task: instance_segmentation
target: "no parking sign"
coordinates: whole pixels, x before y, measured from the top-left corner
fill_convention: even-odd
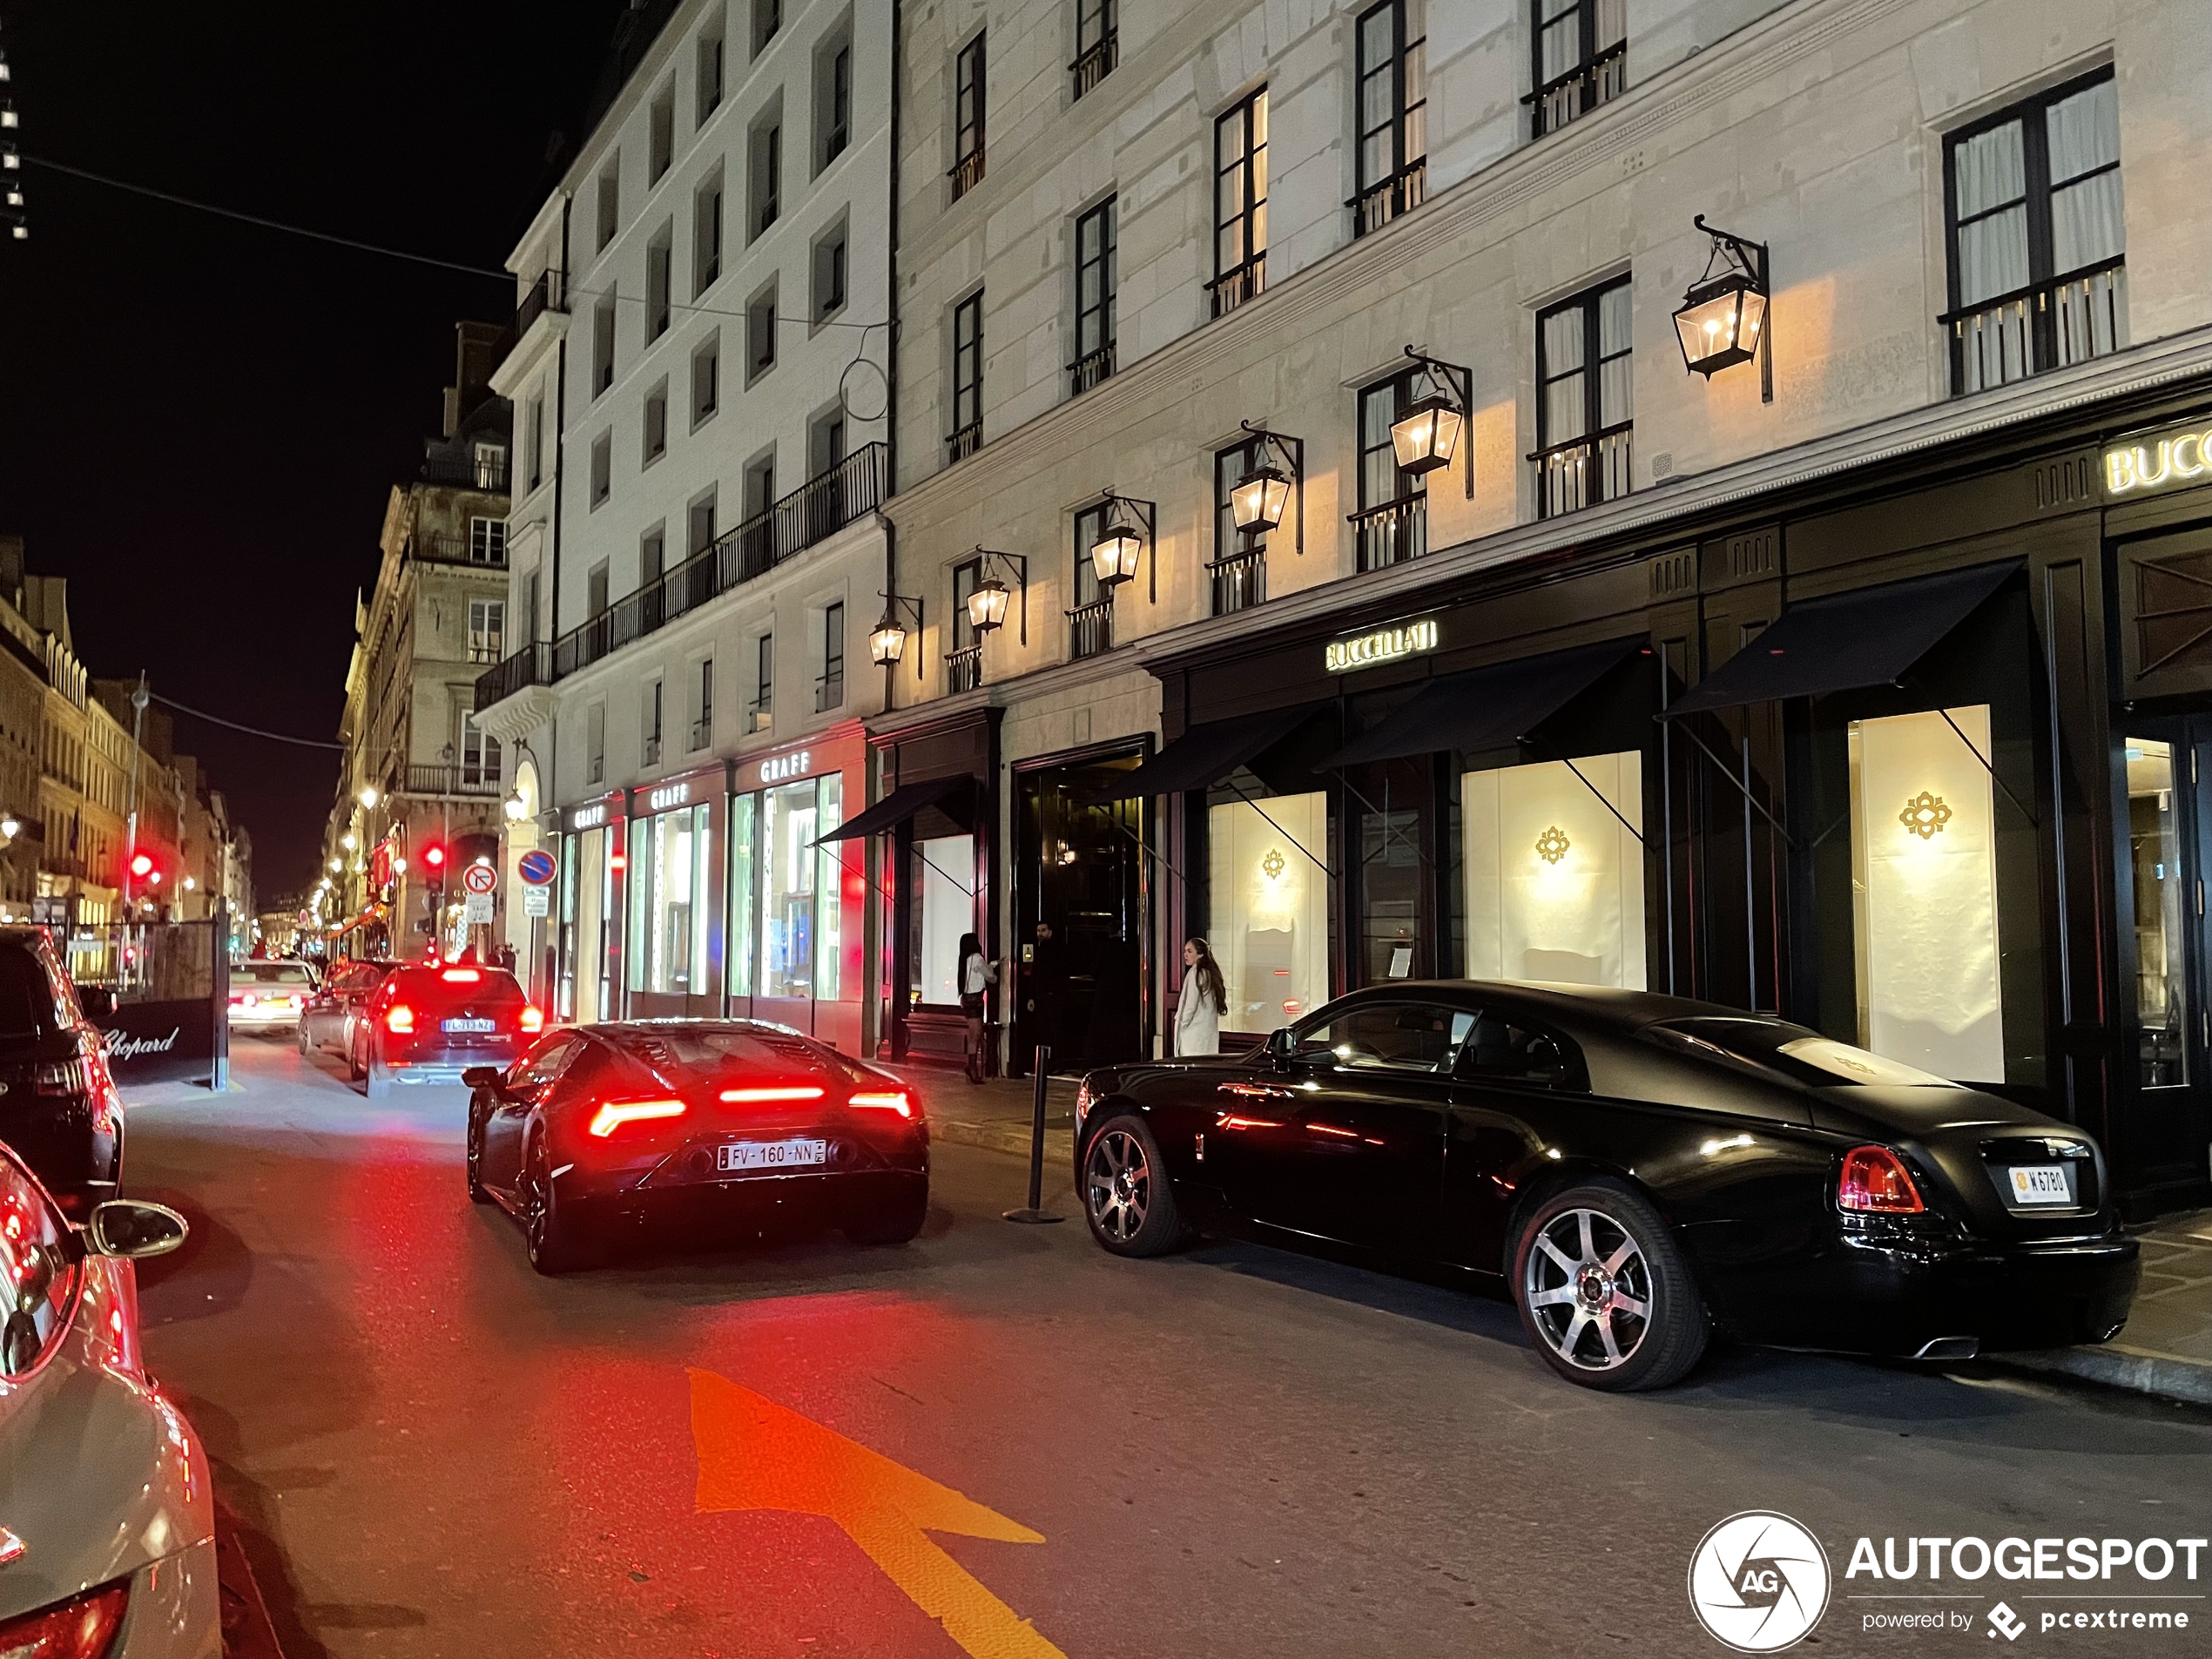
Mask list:
[[[526,886],[543,887],[549,885],[554,880],[556,873],[555,860],[550,853],[542,849],[534,849],[522,853],[516,863],[516,874]]]

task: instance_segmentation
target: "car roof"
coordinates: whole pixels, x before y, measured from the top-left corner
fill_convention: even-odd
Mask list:
[[[1647,990],[1542,981],[1440,979],[1393,981],[1351,994],[1364,1000],[1384,1000],[1409,992],[1440,993],[1454,1001],[1476,1001],[1504,1007],[1517,1007],[1541,1017],[1579,1022],[1627,1034],[1660,1022],[1696,1017],[1773,1020],[1776,1016]]]

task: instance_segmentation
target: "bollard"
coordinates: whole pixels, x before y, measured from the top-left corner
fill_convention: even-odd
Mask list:
[[[1062,1221],[1062,1216],[1043,1211],[1041,1206],[1042,1170],[1045,1142],[1047,1073],[1051,1051],[1049,1046],[1039,1044],[1035,1052],[1032,1138],[1028,1207],[1004,1212],[1004,1219],[1022,1224],[1047,1224]]]

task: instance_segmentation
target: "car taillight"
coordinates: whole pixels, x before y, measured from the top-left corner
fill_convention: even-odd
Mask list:
[[[385,1016],[385,1022],[388,1031],[397,1034],[411,1033],[415,1028],[415,1014],[411,1007],[404,1003],[395,1002],[388,1008]]]
[[[687,1108],[680,1099],[651,1100],[602,1103],[597,1108],[589,1125],[589,1133],[597,1137],[606,1138],[624,1123],[635,1121],[674,1118],[684,1115]]]
[[[82,1096],[93,1092],[105,1075],[105,1068],[96,1071],[92,1063],[81,1055],[66,1061],[40,1065],[34,1073],[34,1093],[46,1096]],[[0,1649],[0,1659],[5,1659],[6,1649]]]
[[[857,1093],[849,1097],[848,1103],[852,1108],[893,1110],[903,1118],[912,1119],[914,1113],[913,1103],[909,1095],[904,1090],[885,1090]]]
[[[229,1001],[232,1006],[238,1006],[250,1000],[243,992],[232,992],[229,996]]]
[[[1887,1147],[1865,1144],[1853,1149],[1844,1156],[1838,1185],[1838,1207],[1851,1211],[1897,1214],[1921,1213],[1926,1209],[1908,1170],[1898,1157]]]
[[[803,1102],[821,1099],[826,1091],[819,1086],[791,1085],[735,1088],[720,1090],[718,1099],[725,1103],[741,1104]]]
[[[124,1580],[0,1624],[0,1654],[13,1659],[105,1659],[122,1625],[128,1599],[128,1581]]]
[[[534,1005],[525,1005],[519,1017],[519,1028],[523,1033],[532,1034],[540,1032],[543,1025],[543,1012]]]

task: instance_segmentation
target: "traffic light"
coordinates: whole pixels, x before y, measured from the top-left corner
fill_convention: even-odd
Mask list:
[[[154,869],[154,860],[147,853],[142,851],[136,853],[131,860],[130,867],[132,874],[135,877],[143,880],[151,875]]]
[[[441,846],[434,844],[425,848],[421,856],[426,867],[435,873],[442,870],[446,861],[446,851]]]

